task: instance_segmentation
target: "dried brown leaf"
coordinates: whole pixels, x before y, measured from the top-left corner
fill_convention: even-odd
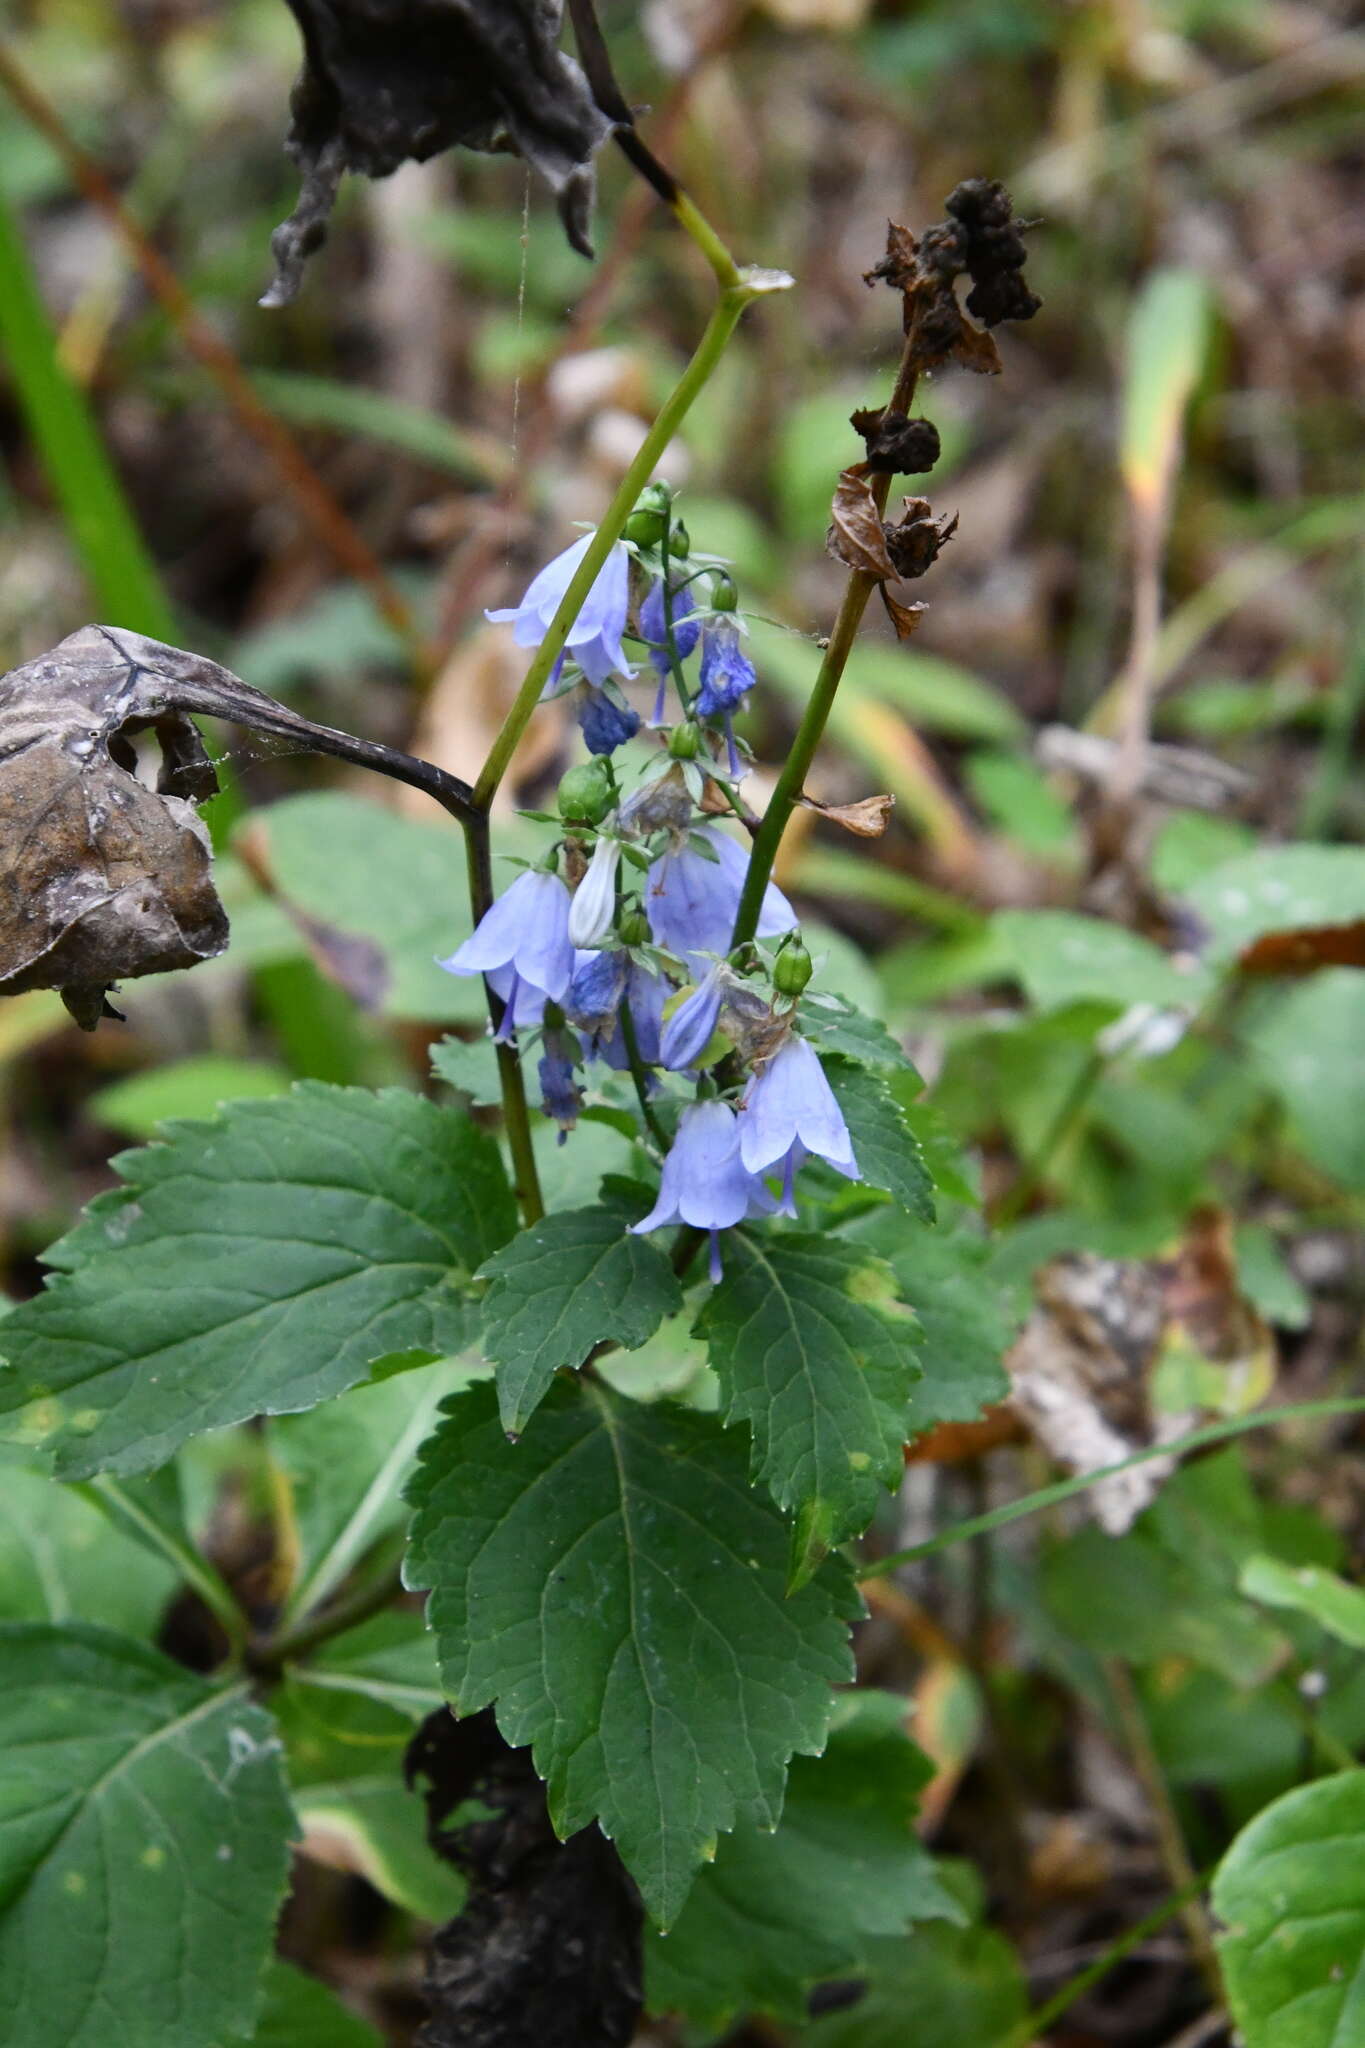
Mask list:
[[[881,514],[868,479],[865,464],[854,464],[840,473],[832,508],[832,523],[826,540],[829,552],[848,567],[882,581],[897,574],[888,552]]]
[[[194,725],[144,684],[102,628],[85,628],[42,657],[0,679],[0,995],[57,987],[82,1028],[91,1029],[108,1010],[104,992],[122,980],[194,964],[223,951],[229,927],[212,880],[210,843],[193,805],[216,789],[216,779]],[[155,791],[138,780],[131,734],[151,729],[161,746],[162,766]]]
[[[882,601],[899,639],[908,639],[917,629],[929,607],[923,603],[905,604],[891,595],[886,586],[881,585]]]
[[[859,837],[876,838],[884,833],[895,802],[894,795],[879,794],[846,804],[826,804],[805,794],[800,798],[802,804]]]

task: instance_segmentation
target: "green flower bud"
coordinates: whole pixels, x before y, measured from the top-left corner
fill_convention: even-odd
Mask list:
[[[647,486],[638,499],[635,507],[624,528],[624,537],[640,547],[653,548],[660,544],[667,530],[673,494],[667,483],[657,482]]]
[[[713,572],[711,580],[711,603],[713,610],[720,612],[732,612],[737,608],[738,596],[736,585],[731,577],[723,571]]]
[[[675,521],[672,526],[669,545],[671,555],[676,559],[685,559],[690,553],[690,537],[686,526],[680,521]]]
[[[561,817],[567,822],[598,824],[614,806],[616,795],[611,774],[602,758],[596,757],[590,761],[569,769],[560,780],[557,793],[557,806]]]
[[[628,947],[638,946],[648,943],[651,935],[648,920],[638,900],[632,900],[628,905],[624,906],[618,915],[616,929],[621,942]]]
[[[773,966],[773,984],[779,994],[792,998],[799,996],[805,989],[810,981],[813,971],[812,959],[804,944],[797,940],[783,947],[779,952]]]
[[[668,752],[675,760],[692,761],[697,757],[700,746],[700,734],[698,726],[691,720],[672,728],[668,743]]]

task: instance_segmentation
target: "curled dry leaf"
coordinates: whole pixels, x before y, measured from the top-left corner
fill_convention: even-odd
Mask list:
[[[886,547],[895,575],[904,580],[913,580],[925,574],[957,529],[957,516],[936,520],[928,500],[906,498],[901,521],[884,529]]]
[[[897,573],[888,552],[881,512],[868,479],[867,465],[859,462],[840,472],[832,507],[832,522],[827,538],[829,552],[847,566],[883,582]]]
[[[85,1029],[110,1013],[104,991],[119,981],[193,964],[225,949],[229,928],[211,880],[211,849],[193,806],[216,791],[216,777],[190,715],[219,717],[419,786],[451,811],[468,810],[469,786],[426,762],[301,718],[216,663],[129,631],[96,625],[83,628],[46,654],[0,679],[0,996],[54,986]],[[163,756],[155,791],[138,781],[132,735],[151,731]]]
[[[144,680],[103,628],[85,628],[47,654],[0,679],[0,995],[57,987],[75,1019],[88,1030],[110,1011],[105,990],[123,980],[189,965],[218,954],[227,945],[228,925],[212,881],[210,841],[194,807],[218,786],[194,725]],[[151,730],[163,755],[156,790],[138,781],[132,734]]]
[[[894,795],[879,794],[846,804],[825,804],[807,795],[800,798],[802,804],[859,837],[876,838],[884,833],[895,802]]]
[[[286,147],[303,174],[296,211],[271,237],[277,274],[262,303],[279,307],[295,297],[307,258],[321,245],[343,172],[385,177],[406,160],[423,161],[454,146],[519,155],[551,184],[570,243],[587,256],[594,194],[593,155],[614,127],[578,65],[558,48],[563,0],[287,0],[304,38],[304,65],[291,99],[292,123]]]

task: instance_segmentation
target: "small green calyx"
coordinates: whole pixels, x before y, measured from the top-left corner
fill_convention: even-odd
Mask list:
[[[675,759],[685,761],[696,760],[701,742],[699,727],[693,721],[686,721],[673,728],[668,740],[668,752]]]
[[[567,822],[597,824],[604,819],[615,803],[615,791],[611,774],[600,757],[595,757],[592,761],[578,765],[568,770],[561,779],[557,791],[557,805],[560,817]]]
[[[796,997],[803,993],[812,978],[813,964],[809,952],[798,939],[782,948],[773,965],[773,984],[778,993],[787,997]]]

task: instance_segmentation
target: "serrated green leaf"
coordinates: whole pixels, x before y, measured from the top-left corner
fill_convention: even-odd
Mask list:
[[[0,1628],[0,2038],[6,2048],[105,2048],[117,2037],[147,2048],[201,2048],[220,2034],[251,2034],[259,1984],[286,1878],[291,1817],[273,1723],[241,1687],[217,1691],[158,1653],[104,1629],[17,1624]]]
[[[614,1209],[594,1207],[556,1212],[525,1229],[483,1266],[480,1275],[490,1283],[484,1303],[484,1351],[495,1367],[500,1412],[507,1431],[519,1433],[546,1394],[558,1369],[578,1369],[596,1344],[610,1340],[632,1350],[647,1341],[666,1316],[682,1307],[682,1290],[665,1255],[645,1240],[629,1234]]]
[[[326,1984],[276,1957],[266,1969],[261,2013],[255,2030],[249,2038],[249,2048],[383,2048],[378,2032],[349,2010]],[[234,2042],[230,2048],[248,2048],[248,2044]]]
[[[873,1068],[913,1071],[913,1063],[898,1042],[880,1021],[866,1015],[842,997],[822,995],[818,998],[804,997],[799,1006],[801,1032],[821,1055],[836,1054]]]
[[[796,1515],[792,1555],[793,1583],[803,1583],[834,1543],[868,1525],[883,1489],[900,1471],[909,1393],[918,1372],[915,1321],[897,1300],[894,1274],[874,1252],[840,1238],[793,1233],[765,1236],[735,1231],[726,1243],[724,1277],[709,1297],[696,1324],[720,1381],[727,1422],[749,1422],[753,1435],[753,1468],[782,1508]]]
[[[73,1269],[5,1321],[0,1407],[17,1439],[50,1450],[58,1476],[137,1471],[162,1463],[188,1435],[255,1415],[302,1409],[358,1381],[376,1358],[413,1347],[438,1354],[465,1334],[453,1289],[514,1229],[513,1200],[495,1143],[459,1113],[396,1090],[377,1094],[303,1082],[286,1098],[232,1105],[218,1124],[171,1126],[163,1142],[119,1158],[125,1189],[98,1202],[60,1250]]]
[[[749,1486],[744,1448],[712,1419],[665,1405],[642,1408],[591,1386],[554,1388],[517,1445],[507,1443],[491,1389],[466,1393],[428,1445],[411,1491],[416,1511],[408,1583],[431,1589],[429,1609],[448,1692],[462,1716],[495,1702],[502,1734],[513,1745],[529,1744],[547,1784],[554,1827],[564,1837],[596,1818],[616,1844],[657,1922],[673,1920],[717,1835],[741,1823],[776,1824],[789,1756],[821,1750],[832,1709],[831,1687],[851,1674],[844,1622],[858,1607],[846,1569],[832,1560],[814,1583],[785,1598],[787,1533],[778,1514]]]
[[[1266,1605],[1302,1612],[1338,1639],[1358,1649],[1365,1649],[1365,1589],[1355,1586],[1329,1570],[1317,1565],[1292,1565],[1272,1556],[1258,1555],[1245,1560],[1239,1578],[1240,1591],[1248,1598]]]
[[[792,1766],[782,1819],[775,1833],[747,1827],[722,1840],[714,1862],[700,1874],[669,1936],[646,1936],[646,2005],[653,2012],[676,2011],[709,2028],[718,2028],[739,2012],[762,2011],[792,2022],[805,2018],[807,1992],[818,1981],[858,1972],[871,1937],[900,1934],[912,1920],[967,1917],[934,1876],[933,1862],[912,1831],[916,1797],[931,1767],[904,1733],[905,1700],[887,1694],[858,1692],[841,1700],[827,1749],[819,1760],[799,1759]]]
[[[1212,1897],[1215,1911],[1227,1928],[1217,1943],[1231,2009],[1246,2048],[1361,2048],[1365,2041],[1365,1770],[1351,1770],[1302,1786],[1271,1803],[1237,1836],[1215,1875]]]
[[[862,1178],[872,1186],[888,1191],[901,1206],[925,1222],[934,1221],[933,1183],[921,1148],[886,1082],[878,1072],[837,1055],[823,1061],[826,1075],[847,1125]]]
[[[878,1938],[867,1945],[863,1995],[855,2004],[810,2023],[795,2037],[802,2048],[913,2048],[943,2043],[972,2048],[1014,2048],[1027,2008],[1025,1981],[1017,1954],[1006,1937],[980,1923],[982,1904],[980,1878],[966,1866],[940,1865],[939,1876],[970,1915],[970,1924],[957,1927],[934,1922],[916,1927],[903,1939]]]

